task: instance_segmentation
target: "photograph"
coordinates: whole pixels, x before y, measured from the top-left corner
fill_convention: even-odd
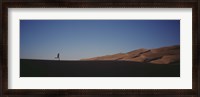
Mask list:
[[[153,96],[157,97],[164,96],[176,97],[183,96],[198,96],[200,77],[198,71],[200,71],[199,65],[199,52],[200,44],[198,40],[199,32],[198,25],[200,21],[198,21],[198,1],[188,1],[188,0],[172,2],[159,0],[153,1],[142,0],[140,1],[121,0],[113,1],[90,1],[86,0],[80,1],[40,1],[26,1],[18,2],[15,0],[9,0],[2,3],[3,12],[2,15],[2,48],[1,52],[2,57],[1,66],[2,66],[0,79],[2,79],[0,87],[2,96],[63,96],[86,96],[90,97],[99,96],[136,96],[140,97]]]
[[[176,19],[172,20],[125,20],[116,19],[94,20],[89,20],[85,19],[81,20],[35,20],[21,19],[20,24],[20,77],[180,77],[180,48],[181,50],[180,41],[180,20]]]

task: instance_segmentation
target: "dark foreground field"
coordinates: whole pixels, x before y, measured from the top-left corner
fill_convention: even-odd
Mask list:
[[[65,61],[45,60],[33,60],[21,59],[20,62],[20,77],[179,77],[180,75],[180,63],[163,65],[158,64],[140,63],[136,62],[118,61]]]

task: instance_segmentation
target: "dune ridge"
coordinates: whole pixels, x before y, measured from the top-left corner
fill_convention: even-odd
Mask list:
[[[173,45],[175,46],[170,46],[157,48],[153,49],[147,49],[143,48],[135,50],[125,53],[121,53],[110,55],[100,56],[91,58],[83,59],[80,60],[88,60],[86,61],[91,60],[89,61],[101,60],[103,61],[108,60],[125,61],[143,62],[147,63],[160,64],[169,64],[173,63],[180,62],[180,45]]]

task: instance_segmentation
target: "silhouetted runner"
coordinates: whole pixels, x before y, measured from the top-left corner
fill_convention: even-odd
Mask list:
[[[58,52],[57,57],[54,57],[60,61],[60,57]]]

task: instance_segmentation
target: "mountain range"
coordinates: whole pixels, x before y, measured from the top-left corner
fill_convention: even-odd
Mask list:
[[[127,61],[142,62],[156,64],[168,64],[180,62],[180,45],[172,45],[174,46],[159,47],[161,48],[147,49],[143,48],[135,50],[125,53],[119,53],[111,55],[100,56],[91,58],[83,59],[80,60],[93,61],[98,60],[98,61],[102,60],[103,61],[107,61],[105,60],[110,61],[114,60],[117,61]]]

